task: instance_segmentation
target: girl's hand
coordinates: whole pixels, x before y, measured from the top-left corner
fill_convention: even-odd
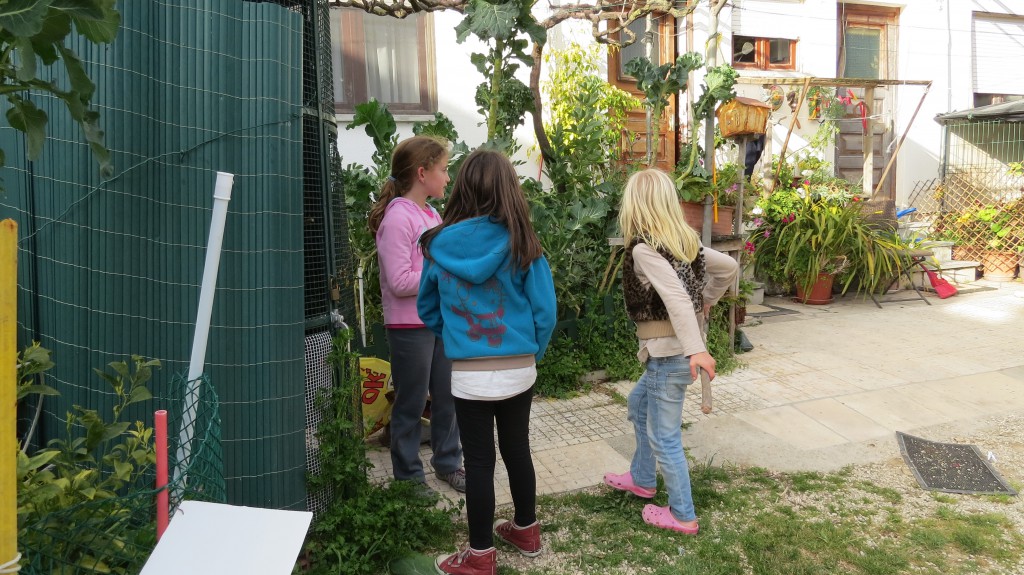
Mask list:
[[[709,374],[709,380],[713,380],[715,376],[716,361],[707,351],[689,355],[691,376],[691,380],[696,380],[699,376],[699,370],[703,369]]]

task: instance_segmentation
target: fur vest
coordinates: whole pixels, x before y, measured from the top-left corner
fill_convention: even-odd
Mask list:
[[[622,275],[624,296],[627,315],[633,322],[667,321],[669,318],[667,308],[658,293],[651,285],[643,286],[636,274],[632,250],[641,241],[634,241],[626,249]],[[703,290],[706,284],[706,262],[702,246],[693,262],[688,264],[675,258],[667,250],[658,250],[659,254],[667,260],[676,272],[691,298],[695,313],[701,313],[703,309]]]

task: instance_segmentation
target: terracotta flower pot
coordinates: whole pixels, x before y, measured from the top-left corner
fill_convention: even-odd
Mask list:
[[[718,221],[712,223],[712,236],[733,235],[733,224],[735,209],[733,206],[720,206],[718,208]],[[704,216],[704,205],[701,203],[689,202],[680,202],[684,212],[684,217],[688,224],[695,229],[698,233],[702,233]]]
[[[984,277],[989,280],[994,281],[1007,281],[1011,280],[1015,277],[1018,263],[1018,258],[1017,253],[992,250],[981,251],[980,258],[981,263],[984,268]]]
[[[797,282],[796,291],[796,301],[810,305],[824,305],[833,302],[832,291],[834,276],[830,274],[820,273],[809,294],[805,294],[800,282]]]

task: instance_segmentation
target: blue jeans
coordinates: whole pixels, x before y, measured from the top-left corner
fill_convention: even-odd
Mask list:
[[[687,386],[691,383],[688,357],[680,355],[667,357],[649,357],[645,367],[645,371],[628,397],[628,418],[634,425],[636,440],[636,449],[632,459],[630,470],[635,485],[651,488],[656,486],[656,462],[660,466],[669,498],[669,503],[673,516],[680,521],[692,521],[696,519],[692,496],[688,465],[681,438],[682,410]]]

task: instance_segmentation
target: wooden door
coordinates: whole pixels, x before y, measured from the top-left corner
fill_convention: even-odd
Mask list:
[[[623,69],[626,63],[632,59],[646,54],[646,46],[641,42],[646,28],[646,19],[639,19],[628,26],[639,40],[621,50],[609,50],[609,83],[634,95],[642,100],[645,96],[637,89],[635,79],[625,73]],[[678,146],[677,127],[677,95],[672,95],[662,116],[658,133],[658,152],[655,159],[655,166],[670,172],[675,167]],[[627,114],[627,134],[623,134],[622,143],[623,161],[642,163],[646,160],[647,145],[646,110],[642,107]],[[667,14],[654,14],[655,48],[651,59],[655,66],[674,61],[676,57],[675,40],[675,18]]]
[[[839,58],[836,75],[841,78],[874,79],[893,79],[896,73],[896,33],[899,10],[840,3],[838,31]],[[837,175],[853,183],[861,183],[864,178],[864,145],[865,115],[870,115],[873,144],[871,189],[864,189],[865,193],[872,194],[891,155],[890,145],[894,138],[893,100],[890,95],[891,88],[879,86],[873,89],[872,102],[866,102],[869,90],[862,88],[838,88],[842,97],[851,93],[869,105],[865,108],[858,106],[848,106],[846,119],[838,121],[840,130],[836,140],[835,161]],[[894,165],[882,186],[878,195],[893,198],[895,193],[894,183],[896,170]]]

